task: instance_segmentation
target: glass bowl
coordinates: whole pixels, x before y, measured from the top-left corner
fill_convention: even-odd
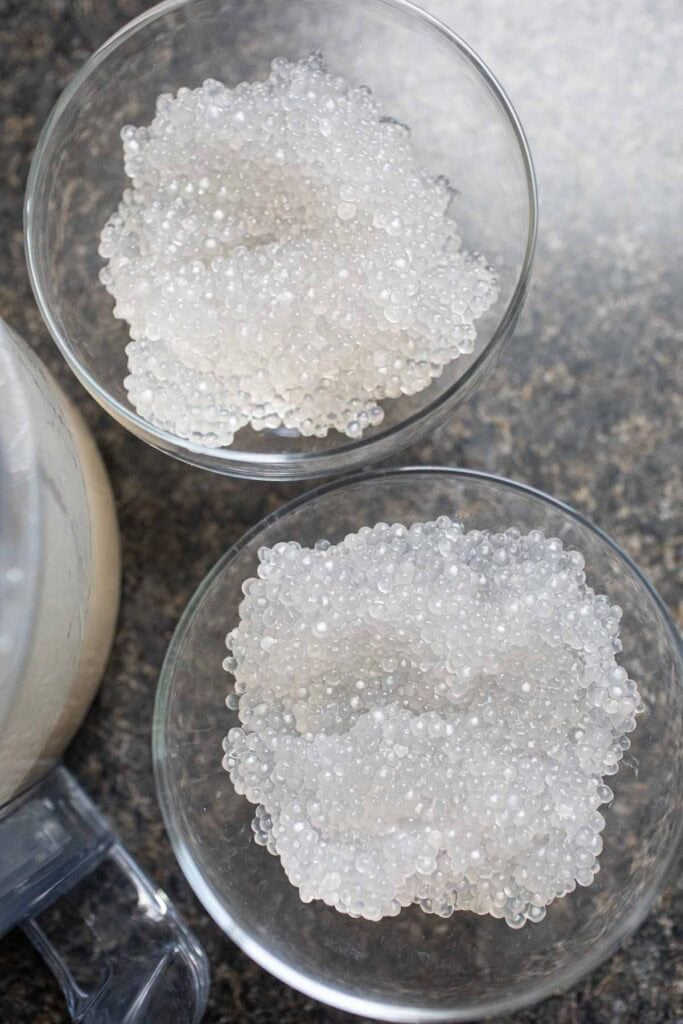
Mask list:
[[[400,450],[443,422],[488,373],[516,324],[528,286],[535,241],[537,204],[533,168],[523,131],[507,97],[485,65],[461,39],[434,18],[404,0],[166,0],[124,27],[94,54],[63,93],[42,132],[29,175],[25,213],[27,259],[37,303],[55,341],[82,384],[115,419],[151,445],[191,464],[229,475],[257,479],[295,479],[348,471]],[[287,436],[289,432],[240,429],[232,446],[218,449],[195,445],[149,423],[133,410],[124,387],[128,325],[112,316],[113,301],[97,278],[104,261],[97,254],[99,233],[126,186],[119,129],[126,124],[150,124],[158,95],[214,77],[229,84],[265,77],[273,57],[299,59],[320,49],[331,69],[355,83],[369,85],[391,115],[410,125],[422,165],[447,176],[457,192],[453,205],[464,249],[483,252],[500,274],[501,294],[491,310],[479,320],[476,353],[456,359],[430,387],[416,395],[382,402],[386,420],[355,441],[333,430],[323,439]]]
[[[205,579],[184,613],[168,651],[158,688],[153,731],[154,760],[159,799],[177,858],[195,892],[215,921],[248,955],[285,982],[315,998],[356,1014],[397,1022],[466,1021],[501,1014],[536,1001],[571,984],[610,955],[647,914],[672,861],[681,831],[683,782],[683,668],[679,638],[659,597],[629,558],[610,539],[568,506],[522,485],[476,472],[433,468],[368,473],[322,487],[271,514],[227,552]],[[545,921],[512,931],[504,922],[462,911],[442,921],[413,906],[381,922],[352,919],[319,902],[303,904],[277,859],[255,843],[250,827],[255,807],[236,794],[221,764],[221,740],[238,719],[223,706],[230,679],[221,668],[225,634],[236,624],[243,580],[256,574],[258,548],[293,539],[308,547],[321,537],[335,543],[367,523],[429,521],[443,514],[459,517],[468,528],[542,530],[585,554],[588,582],[623,607],[621,661],[638,682],[646,710],[631,736],[632,746],[618,773],[609,780],[617,795],[606,811],[605,847],[595,882],[550,905]]]

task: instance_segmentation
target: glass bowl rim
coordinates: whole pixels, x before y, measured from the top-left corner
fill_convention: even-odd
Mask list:
[[[277,978],[306,995],[344,1011],[401,1024],[429,1024],[439,1022],[465,1022],[512,1012],[567,989],[609,957],[643,921],[671,871],[683,834],[683,815],[679,815],[677,824],[666,851],[653,870],[646,889],[629,914],[588,952],[548,978],[515,995],[496,997],[481,1005],[465,1004],[448,1009],[405,1007],[374,998],[358,996],[324,983],[283,961],[239,926],[222,904],[219,893],[204,877],[182,835],[173,803],[166,767],[166,723],[169,711],[173,665],[190,623],[214,581],[256,536],[286,515],[334,491],[356,484],[405,475],[446,476],[494,485],[537,500],[559,512],[590,532],[619,559],[652,600],[670,637],[679,668],[679,675],[683,676],[683,642],[666,606],[654,587],[628,554],[607,534],[574,508],[534,487],[483,471],[449,467],[415,465],[387,468],[348,475],[312,489],[286,503],[266,516],[242,535],[218,560],[201,582],[185,608],[175,629],[162,665],[154,706],[152,734],[152,753],[156,790],[166,830],[176,857],[184,875],[207,912],[223,931],[253,960]]]
[[[236,447],[210,448],[190,442],[152,424],[132,408],[109,393],[85,367],[52,311],[39,256],[34,212],[47,174],[52,144],[60,130],[62,118],[89,78],[111,54],[143,27],[177,9],[190,6],[201,0],[164,0],[121,27],[95,51],[61,93],[42,130],[29,168],[24,207],[25,248],[29,277],[38,308],[57,347],[82,385],[114,419],[152,446],[190,464],[223,474],[256,479],[301,479],[339,473],[397,452],[445,421],[466,394],[469,384],[477,382],[516,324],[528,290],[537,237],[538,202],[536,178],[531,154],[522,125],[504,89],[486,64],[462,38],[435,17],[408,0],[373,0],[415,18],[437,32],[457,49],[495,99],[503,119],[511,129],[523,162],[527,191],[528,221],[524,256],[515,288],[489,341],[458,380],[423,407],[377,436],[345,441],[324,452],[247,452]],[[353,0],[362,8],[364,0]]]

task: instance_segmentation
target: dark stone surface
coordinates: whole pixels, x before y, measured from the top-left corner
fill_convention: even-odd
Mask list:
[[[504,83],[526,127],[539,172],[541,225],[532,292],[519,329],[491,378],[449,425],[400,460],[482,467],[538,486],[573,504],[598,522],[642,565],[672,609],[682,594],[675,555],[681,502],[680,383],[681,294],[677,245],[680,229],[680,91],[676,90],[675,62],[681,47],[681,18],[675,0],[625,0],[620,4],[533,0],[433,0],[431,7],[479,50]],[[103,687],[66,761],[110,817],[131,851],[184,912],[207,949],[214,979],[206,1024],[340,1024],[351,1020],[286,988],[248,960],[201,911],[172,856],[154,797],[149,733],[155,686],[162,658],[180,612],[204,574],[228,545],[266,512],[303,489],[300,485],[245,484],[205,474],[162,457],[117,426],[86,396],[57,354],[37,313],[24,266],[21,209],[28,164],[41,125],[62,88],[97,44],[147,5],[139,0],[0,0],[0,313],[31,341],[84,412],[96,435],[112,478],[119,509],[124,555],[123,602],[117,638]],[[677,1024],[683,1022],[683,891],[672,883],[628,946],[570,992],[507,1019],[515,1024]],[[0,1023],[55,1024],[67,1019],[59,989],[28,943],[16,932],[0,941]]]

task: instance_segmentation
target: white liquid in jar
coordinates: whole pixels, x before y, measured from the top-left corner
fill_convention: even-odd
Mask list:
[[[15,687],[0,720],[0,806],[47,770],[68,744],[90,706],[109,653],[118,609],[120,573],[119,541],[113,497],[104,466],[85,422],[31,352],[12,334],[18,377],[30,409],[30,433],[36,447],[40,495],[39,531],[42,549],[30,643],[18,684],[9,679],[0,679],[0,686]]]

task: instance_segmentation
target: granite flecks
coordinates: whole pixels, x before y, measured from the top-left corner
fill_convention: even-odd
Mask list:
[[[675,182],[682,158],[675,66],[681,47],[682,24],[675,0],[625,0],[621,5],[525,0],[433,0],[428,6],[468,40],[498,74],[526,126],[537,167],[541,199],[540,233],[531,295],[517,331],[491,377],[452,421],[395,463],[445,463],[486,469],[533,484],[575,505],[612,534],[640,564],[673,609],[681,599],[681,424],[683,420],[680,349],[683,318],[677,249],[681,207]],[[123,540],[124,572],[121,617],[111,661],[101,691],[66,761],[113,822],[127,846],[182,910],[206,947],[213,975],[207,1024],[347,1024],[354,1019],[307,999],[270,977],[234,947],[200,909],[172,856],[156,803],[151,770],[150,729],[155,686],[165,650],[180,613],[202,576],[229,545],[267,512],[306,488],[302,485],[245,484],[205,474],[163,457],[117,427],[83,392],[52,345],[32,299],[23,257],[22,200],[29,159],[42,124],[57,96],[83,61],[109,34],[148,5],[139,0],[0,0],[0,314],[31,341],[85,414],[100,444],[116,492]],[[623,949],[571,991],[507,1018],[509,1024],[683,1024],[683,886],[669,885],[650,917]],[[0,1024],[65,1024],[68,1018],[58,987],[19,931],[0,941]]]

